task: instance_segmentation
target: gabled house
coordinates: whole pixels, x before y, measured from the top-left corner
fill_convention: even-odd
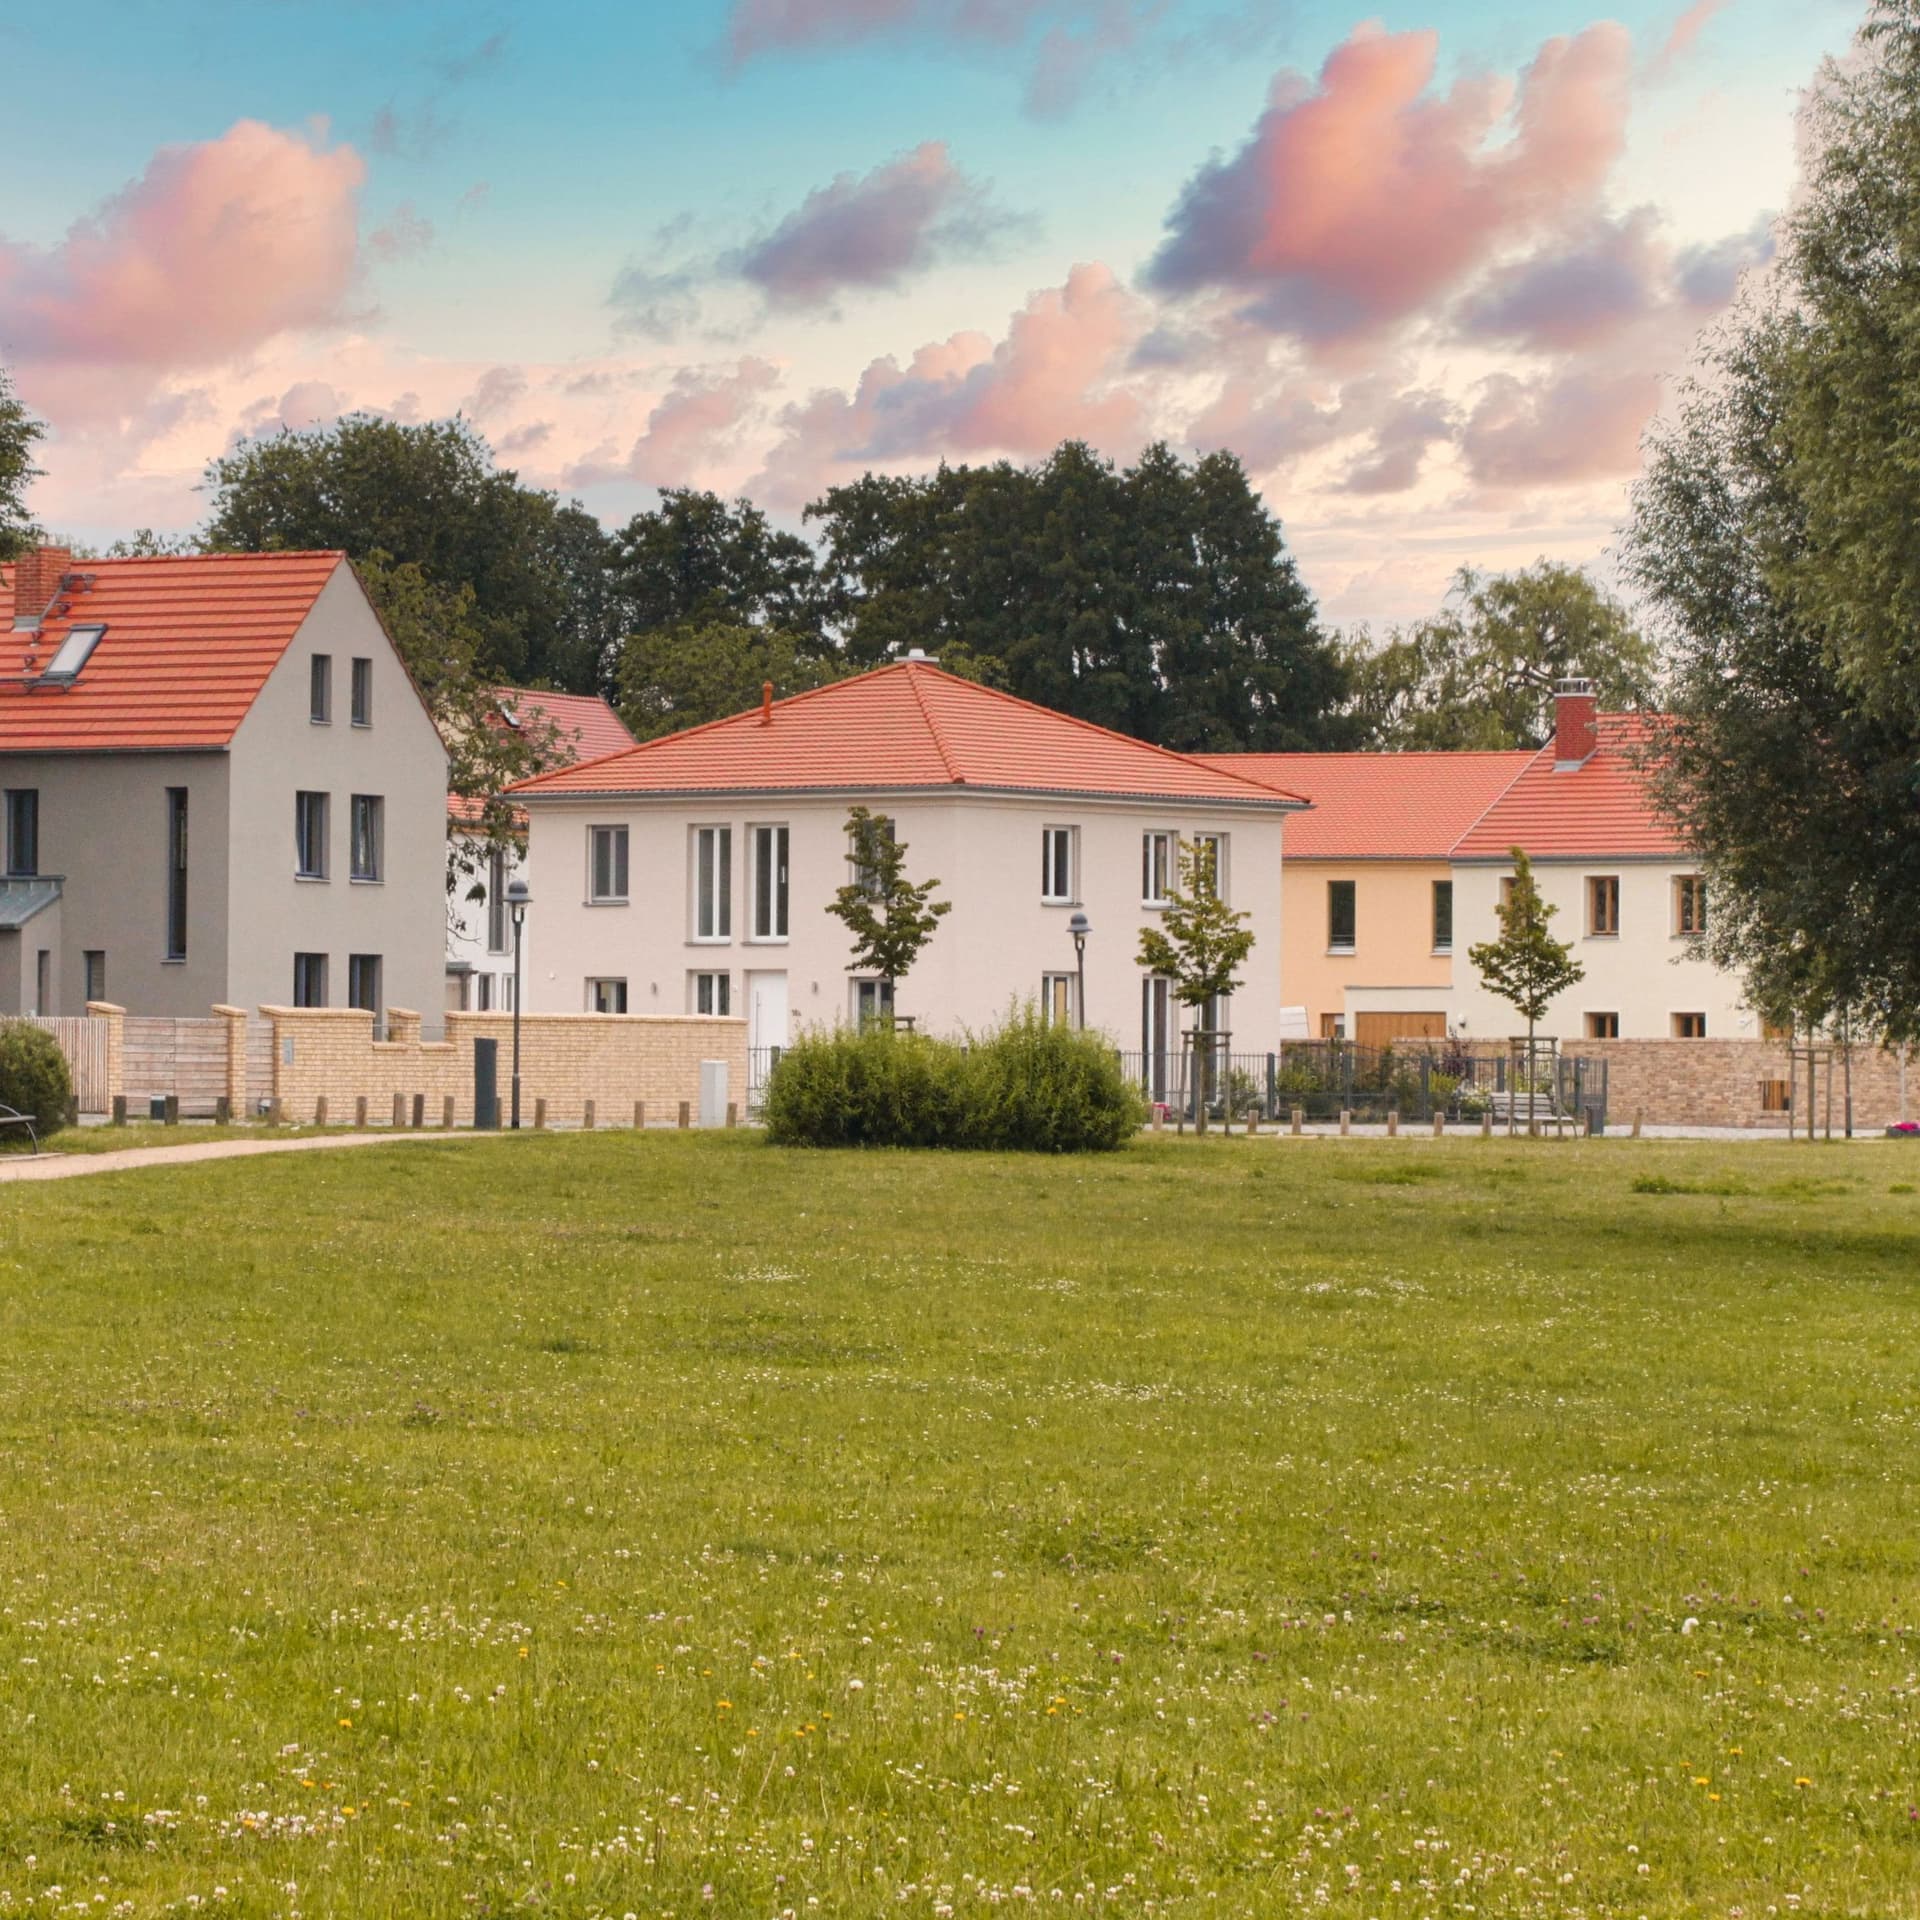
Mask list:
[[[1456,968],[1453,847],[1533,758],[1521,751],[1479,752],[1307,753],[1204,755],[1209,764],[1277,785],[1310,801],[1312,809],[1289,823],[1286,832],[1280,986],[1286,1004],[1304,1010],[1306,1034],[1380,1048],[1402,1038],[1447,1034]]]
[[[1278,1040],[1282,822],[1300,803],[1274,787],[1019,700],[911,658],[728,718],[533,779],[513,789],[527,810],[540,958],[526,985],[530,1010],[747,1013],[754,1048],[782,1046],[796,1030],[892,1012],[944,1032],[995,1021],[1016,1001],[1037,1001],[1049,1019],[1081,1017],[1072,918],[1086,915],[1084,1020],[1151,1064],[1176,1057],[1186,1020],[1164,980],[1144,977],[1136,959],[1140,929],[1157,921],[1176,876],[1177,840],[1212,837],[1228,903],[1248,914],[1256,942],[1244,989],[1222,1015],[1236,1050],[1268,1049]],[[847,821],[856,803],[891,821],[913,879],[934,879],[952,907],[888,1008],[884,981],[850,972],[848,932],[826,907],[853,875]]]
[[[75,563],[67,550],[44,546],[0,572],[0,790],[4,790],[6,884],[0,902],[0,982],[9,1012],[78,1013],[88,1000],[112,1000],[140,1014],[204,1014],[212,1003],[434,1007],[444,966],[446,752],[428,710],[341,552],[149,557]]]
[[[511,1009],[513,981],[512,942],[505,891],[515,878],[529,879],[524,850],[491,844],[470,829],[480,810],[470,798],[455,794],[448,797],[449,832],[454,842],[453,881],[448,901],[445,1002],[449,1011]],[[528,734],[549,769],[603,757],[638,744],[610,704],[598,697],[501,687],[492,690],[497,725]],[[530,966],[538,926],[530,926],[522,937],[522,966]]]
[[[1565,1041],[1620,1039],[1760,1039],[1763,1027],[1744,999],[1743,982],[1707,959],[1701,942],[1711,905],[1697,859],[1658,809],[1647,786],[1646,759],[1658,738],[1658,716],[1601,714],[1589,682],[1570,679],[1557,687],[1555,738],[1535,754],[1453,848],[1456,967],[1452,1005],[1454,1031],[1476,1040],[1497,1039],[1519,1030],[1512,1008],[1485,990],[1465,956],[1470,945],[1498,937],[1497,909],[1516,845],[1528,852],[1542,896],[1557,909],[1550,931],[1570,945],[1586,976],[1551,1006],[1540,1029]]]

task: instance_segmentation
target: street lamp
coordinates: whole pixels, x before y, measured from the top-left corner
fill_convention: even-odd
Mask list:
[[[1076,999],[1077,1025],[1083,1032],[1086,1026],[1084,988],[1085,984],[1084,957],[1086,941],[1091,930],[1089,918],[1083,911],[1075,911],[1068,922],[1068,930],[1073,941],[1076,958]]]
[[[525,918],[533,896],[524,878],[516,877],[508,883],[505,895],[513,931],[513,1017],[511,1095],[511,1128],[518,1131],[521,1126],[521,1022],[522,1000],[522,949]]]

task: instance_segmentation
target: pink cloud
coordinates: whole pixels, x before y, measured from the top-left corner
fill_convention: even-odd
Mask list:
[[[1499,373],[1483,382],[1478,399],[1460,432],[1460,447],[1472,476],[1484,485],[1500,488],[1578,482],[1627,474],[1639,467],[1641,437],[1660,402],[1662,374],[1645,367],[1574,366],[1530,380]]]
[[[955,166],[944,143],[929,141],[862,175],[841,173],[827,186],[814,189],[772,232],[740,252],[736,271],[778,306],[826,303],[847,288],[896,288],[912,272],[932,266],[938,259],[975,255],[1007,221],[991,205],[984,189]]]
[[[783,413],[784,432],[754,482],[776,505],[800,505],[844,470],[956,455],[995,453],[1036,458],[1070,437],[1113,449],[1138,441],[1143,421],[1140,398],[1114,381],[1146,327],[1142,305],[1101,263],[1075,265],[1062,286],[1036,292],[1013,317],[998,344],[979,332],[963,332],[916,350],[904,370],[892,355],[872,361],[851,391],[823,389]]]
[[[1326,60],[1316,88],[1295,74],[1281,76],[1252,135],[1238,153],[1203,167],[1182,194],[1148,274],[1153,285],[1175,294],[1222,287],[1250,297],[1250,312],[1272,329],[1322,343],[1364,336],[1427,309],[1520,239],[1595,205],[1624,142],[1631,45],[1623,28],[1604,23],[1544,44],[1516,86],[1491,75],[1468,76],[1436,95],[1437,34],[1361,28]]]
[[[761,400],[778,382],[778,370],[764,359],[746,355],[730,368],[682,368],[649,413],[643,430],[623,455],[616,443],[602,442],[563,472],[564,485],[585,487],[623,479],[654,486],[696,484],[713,463],[729,455],[758,411]]]
[[[213,141],[161,149],[139,178],[47,250],[0,241],[0,340],[23,365],[85,365],[162,370],[211,365],[244,354],[282,331],[323,325],[339,317],[357,266],[357,201],[365,169],[355,151],[244,120]]]
[[[1677,18],[1666,39],[1649,64],[1648,75],[1652,80],[1662,78],[1692,51],[1709,21],[1726,7],[1727,0],[1693,0]]]

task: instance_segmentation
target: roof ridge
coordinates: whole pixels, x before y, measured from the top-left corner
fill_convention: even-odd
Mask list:
[[[958,785],[967,785],[966,778],[957,765],[921,687],[919,676],[910,669],[929,663],[909,661],[898,663],[909,669],[906,676],[908,685],[925,722],[937,753],[950,778]],[[956,679],[960,676],[947,676]]]

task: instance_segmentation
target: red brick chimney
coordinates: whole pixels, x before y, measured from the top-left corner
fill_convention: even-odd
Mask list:
[[[1576,677],[1563,679],[1555,683],[1555,765],[1562,769],[1578,767],[1592,755],[1597,745],[1597,698],[1591,680]]]
[[[49,606],[57,595],[62,578],[72,567],[72,550],[66,547],[42,546],[20,556],[14,563],[13,627],[17,630],[36,630]]]

